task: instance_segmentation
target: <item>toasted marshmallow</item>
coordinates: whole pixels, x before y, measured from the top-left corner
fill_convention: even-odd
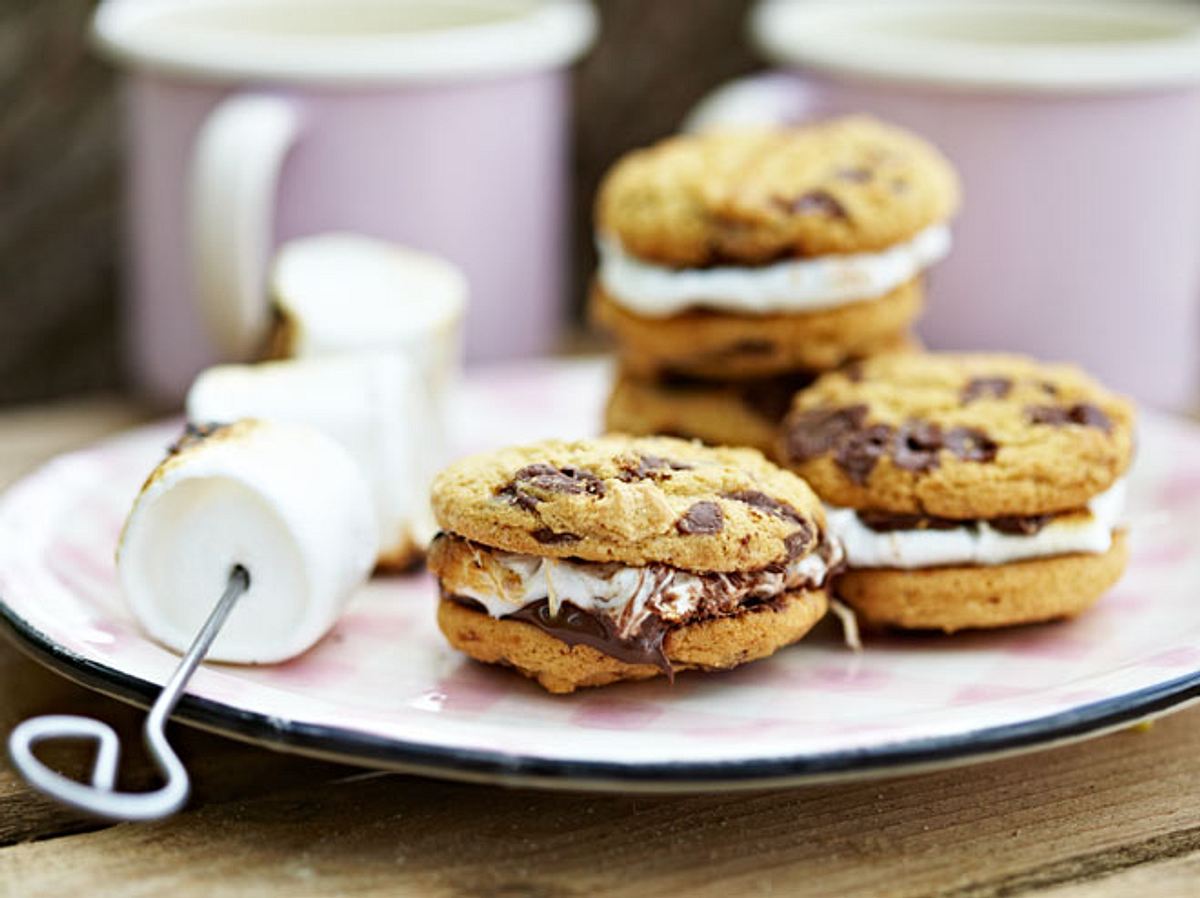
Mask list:
[[[428,499],[429,484],[442,463],[442,423],[432,407],[432,398],[409,361],[394,353],[364,353],[323,358],[212,367],[199,376],[190,390],[186,405],[188,420],[197,426],[249,418],[295,423],[316,428],[342,445],[359,465],[370,489],[380,530],[378,567],[393,569],[406,567],[418,559],[435,530]]]
[[[152,638],[181,653],[189,646],[226,587],[231,570],[239,564],[250,572],[249,588],[234,607],[207,655],[212,660],[240,663],[282,662],[307,650],[328,631],[357,587],[369,576],[378,548],[378,531],[368,487],[357,464],[339,444],[314,429],[293,425],[247,420],[225,427],[189,433],[153,472],[134,503],[118,545],[117,565],[124,596],[137,619]]]

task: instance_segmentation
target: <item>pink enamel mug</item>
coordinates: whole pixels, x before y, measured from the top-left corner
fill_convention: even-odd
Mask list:
[[[939,145],[962,173],[965,199],[949,257],[931,273],[928,307],[918,329],[930,347],[1016,351],[1079,363],[1113,386],[1149,403],[1174,408],[1192,408],[1200,385],[1200,5],[1156,2],[1030,2],[1026,0],[764,0],[751,14],[751,36],[761,51],[783,68],[721,88],[694,110],[689,127],[801,119],[848,112],[867,112],[911,128]]]
[[[465,325],[467,360],[542,353],[555,345],[564,304],[568,67],[589,45],[595,32],[595,12],[586,0],[104,0],[93,21],[97,45],[126,70],[129,238],[125,341],[132,377],[144,395],[177,402],[196,373],[214,361],[244,359],[260,341],[269,322],[264,281],[272,252],[281,242],[320,231],[353,231],[442,255],[464,270],[472,297]]]

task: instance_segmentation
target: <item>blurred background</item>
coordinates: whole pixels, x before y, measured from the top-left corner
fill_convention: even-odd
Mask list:
[[[221,244],[214,258],[268,261],[255,238],[286,240],[347,227],[442,254],[464,268],[475,301],[467,315],[467,361],[598,346],[582,325],[580,312],[593,263],[591,203],[602,174],[622,153],[674,132],[697,102],[734,78],[763,72],[704,107],[724,125],[748,111],[776,123],[840,113],[870,112],[921,133],[945,151],[962,176],[966,204],[953,224],[954,250],[932,273],[920,334],[930,348],[1001,349],[1078,362],[1116,387],[1157,406],[1194,409],[1200,369],[1200,2],[1194,0],[598,0],[595,39],[583,3],[555,0],[566,21],[514,33],[497,24],[488,44],[457,44],[449,77],[439,39],[456,30],[461,9],[521,9],[514,19],[533,19],[553,5],[536,0],[461,0],[455,4],[355,2],[371,14],[353,23],[345,5],[293,0],[269,23],[245,12],[270,0],[114,0],[108,54],[122,58],[130,90],[88,41],[96,3],[85,0],[3,0],[0,17],[0,405],[155,384],[130,370],[158,371],[157,398],[177,403],[191,377],[218,355],[203,334],[193,288],[226,314],[264,278],[235,264],[213,265],[189,236]],[[281,137],[277,155],[254,138],[229,152],[192,196],[211,197],[208,229],[188,230],[185,200],[207,132],[228,98],[272,93],[322,125]],[[306,67],[343,33],[381,42],[367,66],[425,71],[352,88]],[[283,184],[263,220],[247,214],[234,185],[251,155],[261,184]],[[278,58],[246,51],[278,40],[293,50],[308,41],[300,77],[274,80]],[[399,54],[386,40],[397,9],[439,19],[394,28],[412,39]],[[167,8],[176,28],[136,28],[146,8]],[[358,66],[353,40],[337,65]],[[201,20],[203,8],[224,21],[223,30]],[[564,120],[571,146],[562,159]]]
[[[126,384],[120,349],[118,264],[122,249],[121,136],[115,69],[88,48],[88,23],[95,5],[87,0],[3,0],[0,8],[0,244],[0,403],[27,402],[87,391],[119,389]],[[590,200],[603,170],[624,151],[672,132],[692,105],[716,84],[759,67],[745,37],[743,23],[750,0],[602,0],[597,6],[601,21],[598,41],[574,73],[572,244],[571,302],[576,321],[593,259],[590,222]]]

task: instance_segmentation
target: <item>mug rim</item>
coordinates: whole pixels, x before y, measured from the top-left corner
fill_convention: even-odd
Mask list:
[[[1137,90],[1174,87],[1200,83],[1200,12],[1194,5],[1164,0],[1133,3],[1110,0],[1059,0],[1049,3],[1029,0],[837,0],[757,0],[748,22],[751,41],[772,62],[865,79],[961,88],[1069,93]],[[941,13],[961,17],[977,12],[1011,17],[1066,16],[1099,23],[1139,23],[1172,29],[1172,36],[1145,40],[992,42],[857,31],[853,21],[880,11],[892,14],[911,12],[935,15]]]
[[[404,83],[491,78],[545,70],[572,64],[593,44],[597,30],[596,13],[591,0],[488,0],[498,14],[496,20],[403,33],[309,34],[192,33],[184,40],[164,42],[159,35],[147,35],[141,26],[171,12],[203,6],[230,6],[225,0],[102,0],[91,20],[91,40],[98,51],[111,60],[135,69],[172,74],[205,81],[318,82],[324,84]],[[279,0],[252,0],[265,8]],[[475,1],[470,6],[486,10],[488,4]]]

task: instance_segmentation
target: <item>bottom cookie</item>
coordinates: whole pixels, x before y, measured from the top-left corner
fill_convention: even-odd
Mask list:
[[[913,570],[883,569],[857,569],[842,574],[835,583],[837,595],[854,609],[862,624],[873,627],[953,631],[1002,627],[1074,617],[1091,607],[1121,576],[1127,563],[1128,551],[1124,533],[1115,533],[1111,549],[1099,555],[1074,554],[989,566],[942,567]]]
[[[796,392],[811,383],[815,376],[805,373],[742,382],[718,383],[681,377],[645,380],[621,373],[614,384],[605,411],[606,428],[610,431],[639,435],[664,434],[699,440],[712,445],[748,446],[760,450],[769,457],[775,453],[780,423]]]
[[[526,622],[509,619],[499,619],[449,598],[441,598],[438,611],[438,625],[452,646],[481,662],[511,666],[552,693],[570,693],[581,687],[600,686],[624,680],[642,680],[665,674],[658,665],[622,661],[586,644],[569,644]],[[685,625],[669,632],[662,643],[673,672],[685,670],[723,670],[766,657],[803,637],[825,615],[829,602],[824,589],[788,592],[776,604],[748,609],[739,614]]]

